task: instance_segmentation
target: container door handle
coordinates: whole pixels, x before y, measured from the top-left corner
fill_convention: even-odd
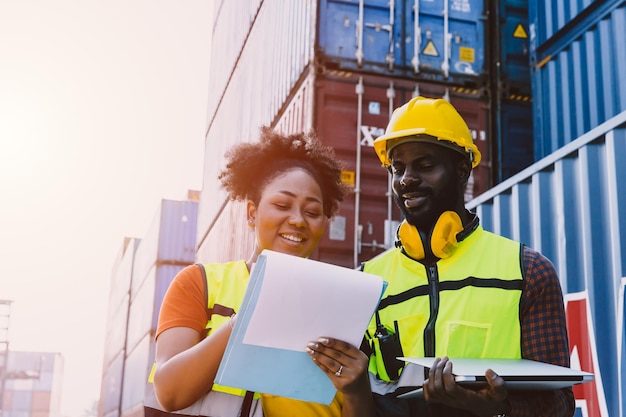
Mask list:
[[[450,62],[451,35],[449,32],[449,0],[444,0],[444,8],[443,12],[444,22],[444,58],[442,64],[442,70],[444,74],[444,78],[448,78],[449,74],[450,65],[449,60]]]
[[[395,59],[394,54],[394,35],[395,13],[395,0],[390,0],[389,5],[389,48],[388,53],[386,57],[386,61],[388,65],[389,70],[393,72]]]
[[[419,0],[414,0],[413,11],[414,9],[414,23],[413,27],[414,33],[414,54],[411,63],[416,74],[419,73],[419,49],[421,45],[421,29],[419,25]]]
[[[363,34],[364,4],[364,0],[359,0],[359,13],[355,28],[356,32],[355,36],[356,36],[357,45],[355,56],[357,60],[357,64],[359,67],[362,66],[363,60]]]

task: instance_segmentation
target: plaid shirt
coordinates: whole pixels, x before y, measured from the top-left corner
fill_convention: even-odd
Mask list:
[[[541,254],[525,246],[523,253],[525,284],[520,303],[521,339],[522,358],[529,359],[569,367],[570,362],[568,338],[561,286],[555,269],[551,262]],[[575,408],[574,394],[570,387],[555,391],[544,391],[528,393],[509,392],[508,396],[511,406],[509,414],[514,417],[538,417],[543,416],[558,417],[573,416]]]

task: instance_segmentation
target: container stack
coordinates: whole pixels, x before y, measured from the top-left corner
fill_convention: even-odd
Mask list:
[[[251,1],[243,2],[222,2],[216,5],[212,48],[210,93],[204,179],[198,222],[198,258],[204,262],[247,258],[252,244],[252,237],[224,243],[224,235],[246,236],[245,215],[240,204],[228,201],[216,178],[224,163],[224,151],[237,142],[257,140],[260,126],[268,125],[286,133],[314,130],[324,142],[334,147],[346,167],[344,176],[355,192],[343,203],[313,258],[351,268],[392,246],[400,214],[391,199],[387,173],[381,167],[372,147],[374,139],[383,133],[392,111],[416,95],[445,98],[453,104],[466,119],[484,159],[470,178],[466,193],[468,201],[532,163],[533,153],[528,45],[527,4],[524,0],[495,1],[471,0],[330,0],[283,2],[278,0]]]
[[[533,28],[531,42],[531,68],[534,103],[533,109],[536,119],[534,132],[536,161],[548,155],[618,114],[626,109],[626,81],[624,65],[626,61],[626,48],[623,43],[626,24],[626,2],[619,0],[573,2],[567,7],[558,7],[551,0],[538,0],[530,3],[529,18]]]
[[[476,210],[484,228],[517,240],[540,251],[552,261],[559,275],[565,300],[572,368],[594,373],[594,382],[573,386],[578,416],[626,416],[626,241],[626,166],[623,161],[626,154],[626,47],[623,41],[626,25],[626,0],[567,2],[538,0],[529,2],[531,74],[533,99],[535,163],[468,203],[468,208]]]
[[[155,334],[160,306],[171,281],[182,268],[195,262],[198,202],[195,193],[192,199],[183,201],[163,200],[145,237],[141,239],[126,239],[115,263],[110,295],[99,415],[105,417],[143,417],[144,390],[155,355]]]

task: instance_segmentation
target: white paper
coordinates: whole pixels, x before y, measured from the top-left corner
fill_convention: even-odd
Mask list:
[[[242,343],[303,352],[308,342],[324,336],[340,339],[358,347],[368,324],[382,294],[383,282],[379,276],[343,267],[266,250],[259,256],[266,256],[265,262],[257,262],[252,274],[264,272],[262,287],[255,308]]]

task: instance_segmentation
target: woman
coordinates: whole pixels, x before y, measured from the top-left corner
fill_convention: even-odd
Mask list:
[[[250,269],[261,252],[266,249],[307,258],[318,245],[329,219],[337,210],[345,191],[340,179],[340,169],[332,149],[323,145],[312,135],[303,134],[283,136],[263,127],[260,142],[239,144],[226,153],[227,166],[218,176],[231,199],[247,202],[247,222],[255,234],[255,245],[250,258],[222,264],[188,266],[177,275],[169,289],[162,304],[156,336],[156,364],[154,376],[154,389],[161,406],[166,410],[195,415],[233,417],[252,415],[280,416],[367,416],[374,411],[366,371],[368,358],[357,348],[339,340],[323,337],[303,347],[319,367],[332,381],[338,392],[330,406],[304,402],[262,394],[254,395],[231,388],[214,385],[214,380],[246,287]]]

